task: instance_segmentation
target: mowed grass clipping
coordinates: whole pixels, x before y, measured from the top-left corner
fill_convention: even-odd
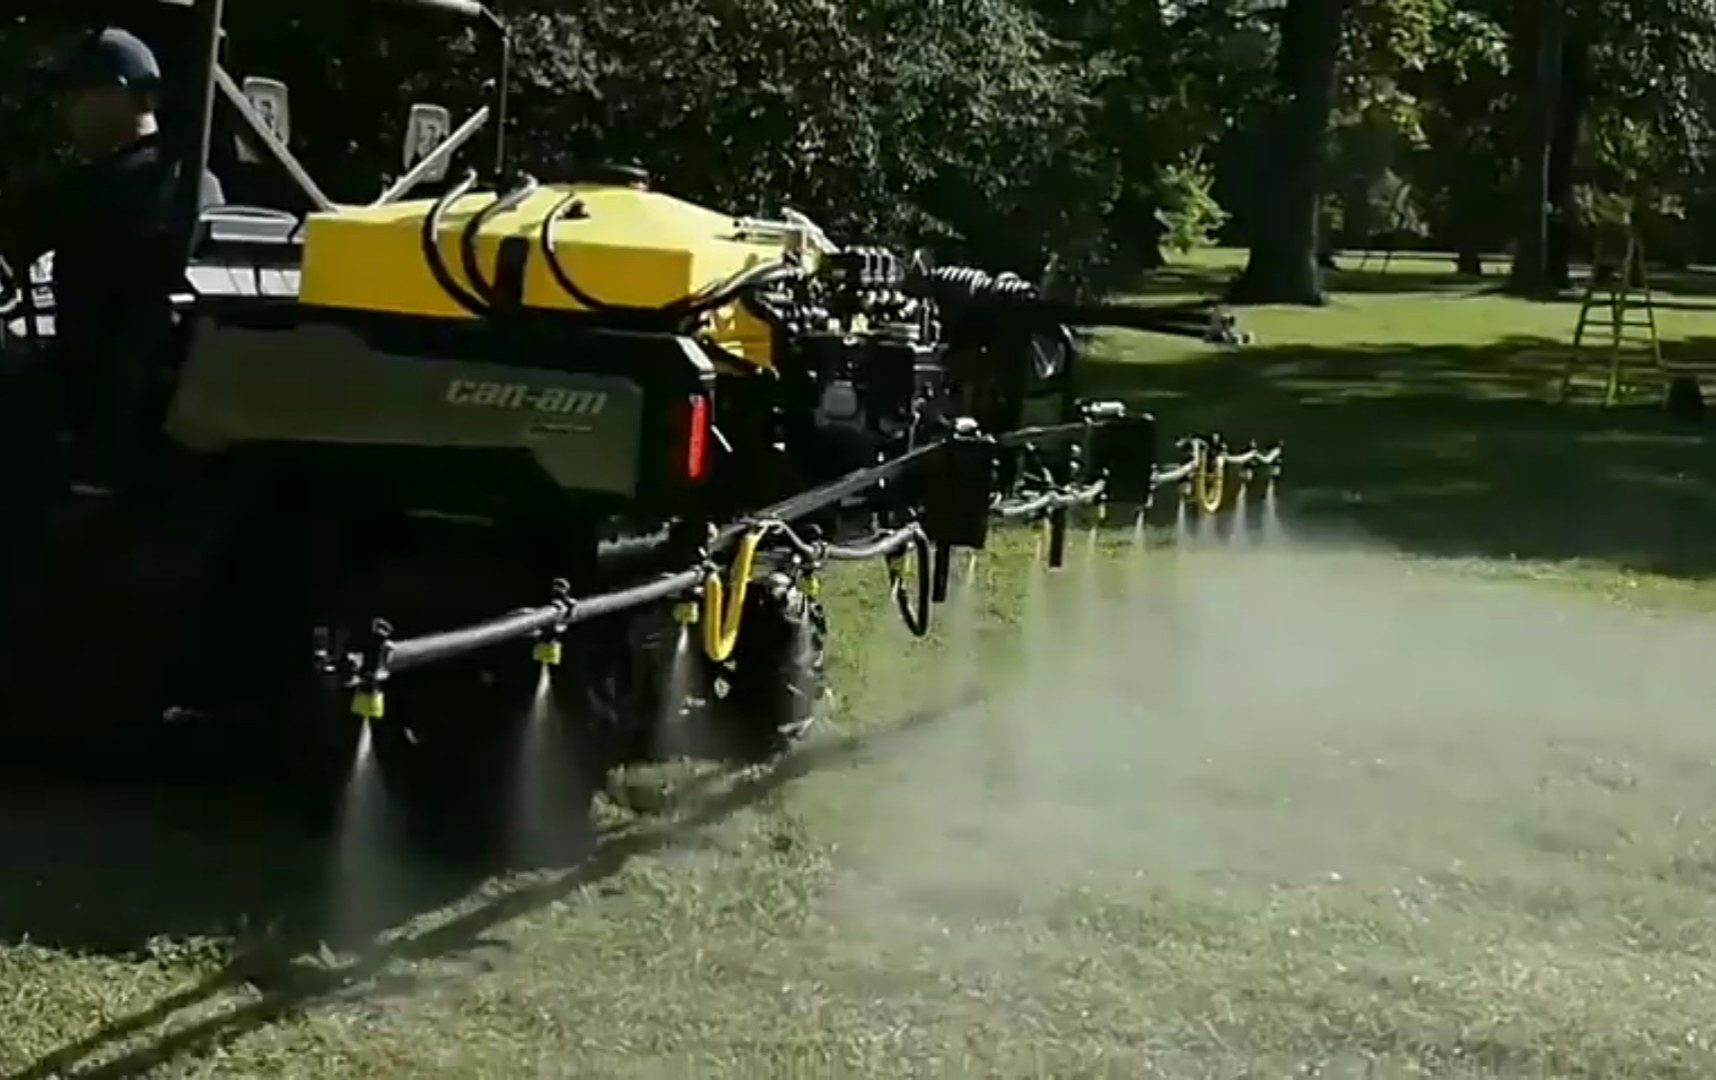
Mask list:
[[[1104,339],[1093,385],[1152,407],[1172,430],[1286,437],[1291,457],[1282,500],[1289,538],[1268,544],[1190,525],[1179,548],[1076,533],[1065,571],[1042,573],[1029,534],[1007,534],[967,580],[929,641],[913,642],[888,607],[879,566],[847,567],[829,583],[839,704],[833,723],[781,770],[728,777],[670,767],[617,777],[600,811],[609,840],[590,867],[477,881],[445,868],[415,867],[384,897],[332,897],[323,872],[334,853],[304,848],[257,810],[124,795],[6,792],[0,846],[0,1075],[291,1077],[1238,1076],[1707,1076],[1716,1073],[1712,816],[1716,814],[1716,729],[1708,721],[1716,640],[1702,563],[1712,505],[1705,437],[1641,410],[1554,409],[1535,400],[1547,350],[1570,336],[1574,307],[1505,300],[1397,263],[1386,277],[1353,278],[1328,310],[1245,313],[1258,345],[1228,354],[1121,334]],[[302,933],[329,905],[367,902],[384,930],[372,947],[322,948]],[[1683,311],[1670,339],[1693,355],[1709,315]]]

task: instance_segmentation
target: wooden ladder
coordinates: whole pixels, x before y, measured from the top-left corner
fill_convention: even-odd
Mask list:
[[[1564,371],[1557,397],[1562,402],[1570,400],[1575,376],[1591,351],[1606,346],[1607,359],[1603,405],[1614,406],[1639,387],[1625,380],[1625,368],[1647,362],[1661,392],[1665,392],[1672,377],[1663,359],[1641,241],[1635,228],[1626,226],[1620,239],[1621,257],[1617,260],[1603,257],[1613,253],[1618,226],[1599,231],[1592,267],[1574,331],[1572,353]]]

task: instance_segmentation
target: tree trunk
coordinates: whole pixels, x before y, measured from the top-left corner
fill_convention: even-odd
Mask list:
[[[1159,269],[1168,263],[1162,247],[1162,242],[1167,230],[1156,212],[1154,205],[1142,205],[1137,207],[1135,215],[1128,215],[1137,223],[1143,250],[1140,257],[1142,269],[1147,271]]]
[[[1578,222],[1574,193],[1576,152],[1589,101],[1589,42],[1583,34],[1575,33],[1566,39],[1563,50],[1558,94],[1547,162],[1547,201],[1549,212],[1545,249],[1544,281],[1547,287],[1559,291],[1570,287],[1572,245]]]
[[[1274,178],[1263,187],[1259,213],[1254,221],[1247,266],[1228,291],[1234,303],[1274,303],[1319,305],[1325,302],[1318,262],[1324,144],[1333,103],[1341,26],[1348,0],[1289,0],[1283,14],[1277,77],[1282,99],[1270,115],[1266,128],[1267,169]]]
[[[1556,99],[1561,81],[1563,12],[1557,0],[1533,0],[1521,4],[1511,44],[1518,79],[1517,110],[1519,161],[1518,223],[1509,290],[1535,296],[1552,291],[1548,277],[1549,159],[1556,113]]]
[[[1475,161],[1471,161],[1469,167],[1455,176],[1450,185],[1449,229],[1455,246],[1456,272],[1459,276],[1476,278],[1483,276],[1484,201],[1493,197],[1493,192],[1482,180]]]
[[[1086,26],[1083,38],[1107,39],[1133,57],[1143,61],[1143,77],[1132,93],[1154,98],[1161,92],[1156,83],[1160,66],[1149,62],[1163,39],[1162,0],[1132,0],[1122,6],[1120,19],[1103,19],[1095,26]],[[1122,165],[1128,174],[1154,178],[1160,168],[1160,147],[1155,140],[1149,122],[1139,122],[1137,113],[1130,109],[1125,113],[1134,119],[1122,127]],[[1141,268],[1146,271],[1159,270],[1168,264],[1167,252],[1162,252],[1162,236],[1168,233],[1152,197],[1139,207],[1139,241],[1146,248],[1141,257]]]

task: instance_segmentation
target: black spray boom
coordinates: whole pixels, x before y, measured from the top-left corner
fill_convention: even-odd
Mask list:
[[[950,435],[794,496],[729,525],[709,528],[708,541],[696,564],[605,593],[575,598],[565,582],[554,583],[546,603],[479,624],[398,641],[384,619],[373,622],[363,647],[346,656],[318,655],[318,664],[351,692],[353,711],[371,721],[384,714],[384,687],[390,675],[511,642],[531,640],[540,663],[559,664],[563,638],[573,625],[649,604],[673,600],[695,626],[707,657],[719,663],[734,652],[746,590],[766,558],[786,558],[808,576],[829,562],[885,559],[893,598],[908,629],[917,636],[927,635],[933,605],[947,600],[953,551],[985,549],[993,521],[1041,521],[1049,528],[1048,563],[1061,566],[1070,511],[1082,507],[1128,507],[1142,516],[1162,489],[1178,487],[1180,499],[1211,515],[1228,502],[1229,479],[1238,476],[1238,499],[1257,477],[1271,487],[1282,470],[1282,448],[1231,450],[1216,436],[1189,437],[1177,442],[1178,460],[1159,461],[1156,419],[1115,402],[1086,402],[1074,421],[990,435],[971,421],[956,422]],[[854,542],[830,543],[800,524],[855,495],[902,481],[912,482],[922,501],[910,520]],[[1004,493],[994,490],[1001,460],[1012,453],[1027,463],[1017,484]],[[1071,452],[1038,454],[1052,447]]]

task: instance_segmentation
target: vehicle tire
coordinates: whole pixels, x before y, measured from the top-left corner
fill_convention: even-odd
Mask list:
[[[748,592],[735,649],[720,677],[726,688],[714,710],[725,755],[746,762],[762,761],[781,753],[806,734],[821,711],[827,692],[825,664],[827,619],[821,603],[784,574],[756,582]]]

